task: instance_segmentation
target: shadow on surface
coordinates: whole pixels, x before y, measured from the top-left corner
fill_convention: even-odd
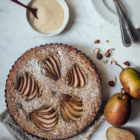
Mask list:
[[[65,29],[62,33],[62,34],[68,31],[73,25],[75,21],[76,16],[76,12],[75,7],[71,1],[66,0],[66,2],[69,8],[70,15],[68,23]]]
[[[134,134],[134,135],[136,138],[136,140],[140,140],[139,130],[140,132],[140,130],[136,129],[138,128],[132,127],[124,127],[121,129],[125,129],[129,131]]]
[[[130,121],[134,120],[137,116],[138,117],[140,110],[139,105],[140,107],[140,99],[136,99],[138,100],[132,100],[132,113],[129,120]],[[139,115],[139,117],[140,117],[140,116]]]

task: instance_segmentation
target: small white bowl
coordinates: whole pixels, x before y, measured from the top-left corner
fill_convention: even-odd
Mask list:
[[[58,30],[51,32],[44,32],[36,28],[33,23],[30,17],[30,13],[27,9],[26,16],[27,20],[29,24],[35,32],[39,33],[40,35],[49,36],[54,36],[60,34],[65,28],[69,20],[69,10],[68,6],[65,1],[66,0],[56,0],[62,7],[64,11],[64,20],[62,25]],[[30,7],[31,7],[34,2],[38,0],[33,0],[27,5]]]

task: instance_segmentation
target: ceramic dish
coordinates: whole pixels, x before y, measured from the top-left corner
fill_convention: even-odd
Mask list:
[[[64,21],[61,27],[57,30],[53,32],[44,32],[36,28],[33,23],[30,17],[30,13],[27,9],[26,16],[27,20],[29,24],[33,30],[41,35],[48,36],[54,36],[60,34],[65,28],[69,20],[69,10],[68,6],[65,1],[66,0],[56,0],[62,7],[64,11]],[[36,0],[32,0],[28,5],[30,8],[32,5]]]
[[[93,11],[105,25],[109,25],[109,26],[114,28],[119,29],[119,27],[120,27],[118,18],[113,0],[109,1],[111,0],[91,0],[89,1]],[[140,1],[138,0],[123,0],[123,1],[121,0],[121,2],[125,8],[126,12],[127,10],[127,14],[128,14],[130,19],[135,27],[138,28],[140,27],[140,17],[139,13],[140,11],[139,4],[140,6]]]

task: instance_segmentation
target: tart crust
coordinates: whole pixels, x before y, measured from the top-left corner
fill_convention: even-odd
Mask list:
[[[6,84],[6,96],[5,94],[6,99],[7,107],[11,115],[15,121],[24,131],[33,136],[52,140],[61,139],[66,139],[74,136],[86,129],[95,119],[100,108],[102,101],[102,86],[100,77],[98,71],[92,61],[84,54],[82,52],[71,46],[55,43],[57,44],[48,44],[33,48],[24,53],[15,63],[10,71]],[[79,96],[83,100],[84,108],[83,114],[78,121],[74,122],[66,122],[61,115],[61,110],[60,99],[62,94],[66,94],[74,96]],[[48,106],[52,105],[58,114],[58,121],[56,125],[53,130],[49,131],[45,131],[38,128],[30,119],[29,115],[34,111],[44,106]],[[38,85],[43,89],[42,94],[39,98],[36,98],[30,101],[27,100],[20,95],[16,89],[17,80],[20,75],[26,72],[30,73],[34,77],[37,82],[38,80]],[[50,55],[54,54],[58,56],[60,60],[61,64],[61,77],[56,81],[53,80],[46,76],[45,70],[42,65],[42,61]],[[87,83],[85,87],[81,88],[73,88],[68,85],[67,78],[67,73],[76,62],[85,74],[86,75]],[[19,108],[15,104],[20,103],[23,109]]]

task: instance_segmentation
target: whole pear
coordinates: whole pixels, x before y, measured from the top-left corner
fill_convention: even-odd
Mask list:
[[[112,125],[116,127],[119,127],[125,124],[126,124],[129,119],[131,112],[131,100],[129,96],[127,94],[123,93],[122,94],[123,90],[122,88],[121,91],[121,93],[116,93],[118,94],[113,95],[107,103],[104,110],[104,115],[106,120]]]
[[[130,95],[132,99],[136,99],[140,98],[140,73],[136,70],[132,68],[129,67],[124,69],[125,68],[122,68],[119,64],[115,63],[115,64],[119,66],[122,70],[120,74],[120,80],[125,92],[129,94]]]
[[[115,128],[116,127],[112,127],[108,128],[108,129],[106,133],[107,140],[135,140],[135,138],[133,134],[127,130],[123,129]]]
[[[134,99],[140,98],[140,73],[134,69],[132,68],[125,68],[127,69],[123,69],[120,74],[120,80],[125,92],[127,93]]]

